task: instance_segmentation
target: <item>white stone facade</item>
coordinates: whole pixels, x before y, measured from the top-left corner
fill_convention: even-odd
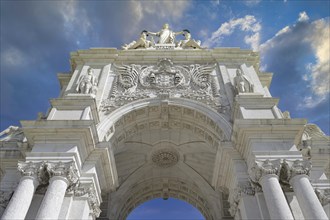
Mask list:
[[[1,219],[125,219],[131,211],[141,203],[154,198],[179,198],[195,206],[208,220],[231,219],[329,219],[330,167],[330,153],[329,140],[316,125],[307,124],[305,119],[292,119],[277,107],[278,99],[272,97],[268,90],[273,74],[259,72],[259,55],[255,52],[233,48],[200,49],[154,48],[130,49],[118,50],[114,48],[95,48],[71,53],[72,72],[58,74],[61,86],[61,96],[51,100],[51,108],[45,117],[40,117],[34,121],[21,121],[22,128],[12,127],[2,133],[0,145],[1,185]]]

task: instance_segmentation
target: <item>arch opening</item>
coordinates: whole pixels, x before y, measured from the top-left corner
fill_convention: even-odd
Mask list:
[[[178,219],[182,220],[184,219],[205,220],[205,218],[199,210],[195,207],[189,203],[183,200],[174,198],[170,198],[166,200],[162,198],[156,198],[145,202],[134,208],[128,216],[126,220],[151,219],[155,220],[160,219]]]

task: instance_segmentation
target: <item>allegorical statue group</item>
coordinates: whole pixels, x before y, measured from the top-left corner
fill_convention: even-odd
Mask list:
[[[160,45],[173,45],[177,48],[181,48],[186,49],[188,48],[193,49],[204,49],[201,47],[201,43],[199,40],[197,41],[191,38],[191,36],[190,31],[186,29],[179,32],[175,32],[171,30],[170,31],[169,24],[164,24],[162,29],[158,32],[151,32],[144,30],[142,31],[139,39],[123,46],[121,47],[125,50],[134,49],[138,49],[143,48],[141,49],[154,48],[157,44]],[[175,39],[177,35],[182,35],[186,38],[184,40],[176,41]],[[158,40],[156,44],[154,40],[153,37],[154,36],[158,37]],[[148,40],[148,35],[152,36],[150,40]]]

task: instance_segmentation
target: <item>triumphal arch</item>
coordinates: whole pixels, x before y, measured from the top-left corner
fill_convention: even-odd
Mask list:
[[[283,112],[277,107],[278,99],[272,97],[268,89],[273,75],[259,70],[259,54],[250,50],[242,50],[238,48],[221,48],[207,49],[186,30],[173,32],[166,23],[159,32],[142,31],[140,37],[120,48],[96,48],[71,52],[71,72],[58,74],[61,88],[61,96],[50,100],[51,107],[47,113],[32,121],[21,121],[22,127],[11,126],[1,133],[1,211],[3,219],[99,219],[124,220],[137,205],[154,198],[176,198],[186,201],[198,209],[207,220],[234,219],[329,219],[329,138],[315,125],[306,123],[305,119],[290,118],[289,112]]]

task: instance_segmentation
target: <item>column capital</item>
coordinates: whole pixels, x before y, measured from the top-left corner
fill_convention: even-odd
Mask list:
[[[18,169],[23,176],[37,176],[40,171],[43,167],[43,162],[31,162],[33,161],[26,162],[22,161],[18,161],[17,169]]]
[[[240,199],[246,195],[253,196],[258,189],[256,189],[254,185],[253,185],[249,182],[245,182],[237,184],[237,187],[230,190],[229,200],[230,206],[229,211],[231,215],[232,216],[234,217],[237,211]]]
[[[99,217],[100,213],[101,213],[100,204],[99,200],[97,198],[96,191],[95,191],[92,183],[82,187],[80,187],[74,190],[74,195],[77,196],[86,196],[90,209],[90,214],[94,217]]]
[[[281,169],[281,162],[278,158],[278,160],[273,160],[271,161],[267,159],[268,160],[262,161],[255,161],[255,162],[251,168],[249,169],[249,173],[250,177],[253,182],[258,182],[262,179],[261,178],[267,175],[274,175],[278,176]]]
[[[319,200],[322,205],[323,206],[324,206],[330,203],[330,189],[320,189],[316,188],[315,191],[316,194]]]
[[[281,171],[281,181],[283,181],[285,183],[289,183],[290,180],[292,180],[292,178],[298,175],[305,175],[309,176],[311,168],[312,168],[311,161],[307,160],[293,160],[295,161],[284,160],[282,166],[283,169]]]
[[[49,174],[50,178],[54,176],[58,176],[65,177],[68,181],[69,182],[68,186],[67,191],[71,191],[76,187],[78,186],[79,182],[79,177],[78,172],[74,165],[74,161],[66,162],[58,161],[60,162],[46,162],[46,167],[47,171]]]
[[[18,161],[17,170],[24,176],[36,177],[35,178],[35,180],[39,181],[40,184],[45,184],[48,182],[48,178],[46,174],[45,176],[45,164],[42,160],[42,162],[34,162],[30,161],[26,162],[22,161]]]

